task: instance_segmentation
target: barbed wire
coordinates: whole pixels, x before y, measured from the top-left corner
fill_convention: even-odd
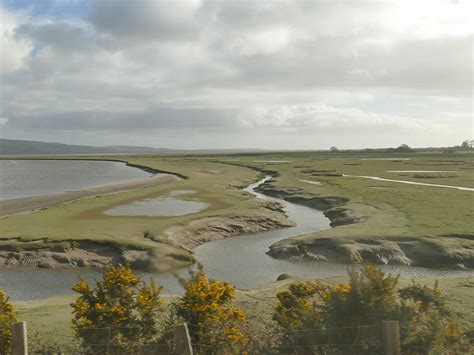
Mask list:
[[[294,333],[319,332],[317,331],[321,332],[337,330],[358,329],[365,328],[365,329],[372,328],[376,328],[380,326],[378,325],[360,325],[358,326],[339,327],[329,328],[317,328],[311,329],[293,330],[289,330],[285,329],[285,332]]]
[[[329,343],[327,344],[316,344],[288,345],[284,345],[273,347],[271,348],[274,349],[297,348],[306,348],[313,347],[311,348],[331,347],[346,347],[344,346],[351,347],[363,347],[367,345],[361,344],[345,344]],[[380,346],[383,344],[381,343],[372,343],[369,345],[376,346]]]
[[[365,329],[370,328],[376,328],[380,326],[378,324],[374,324],[372,325],[363,325],[351,326],[343,327],[321,328],[314,328],[298,330],[286,330],[285,328],[285,332],[298,333],[318,331],[322,332],[326,331],[335,330],[356,329],[365,328]],[[188,327],[192,327],[211,330],[215,330],[215,328],[208,327],[194,324],[190,323],[187,323]]]

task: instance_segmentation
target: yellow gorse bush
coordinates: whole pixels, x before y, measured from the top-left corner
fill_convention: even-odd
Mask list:
[[[415,284],[397,289],[398,277],[387,275],[373,264],[363,264],[349,269],[349,283],[331,285],[318,282],[296,282],[290,285],[288,289],[277,294],[278,301],[275,305],[273,319],[277,322],[283,348],[287,346],[290,353],[300,353],[295,348],[327,343],[342,344],[357,342],[357,351],[352,348],[354,354],[376,353],[380,351],[380,336],[377,332],[382,320],[399,320],[402,339],[402,349],[406,354],[416,354],[419,348],[430,349],[445,349],[459,341],[460,333],[459,328],[446,308],[440,290],[436,285],[432,288]],[[365,337],[361,337],[358,326],[364,326]],[[348,351],[341,346],[341,351]]]
[[[317,304],[320,302],[320,298],[328,294],[329,290],[328,286],[318,282],[311,282],[296,282],[291,284],[287,290],[277,293],[278,302],[275,307],[274,319],[276,320],[280,327],[288,329],[296,329],[303,327],[305,318],[311,313],[315,316],[315,312],[317,308]]]
[[[0,354],[11,354],[11,324],[17,322],[16,315],[12,305],[4,292],[0,289]]]
[[[246,319],[244,313],[241,309],[231,306],[230,303],[235,297],[235,288],[230,284],[206,278],[205,272],[201,270],[193,274],[190,280],[182,281],[185,291],[185,295],[176,303],[176,314],[189,323],[191,335],[196,342],[207,344],[215,344],[228,347],[235,349],[245,345],[248,341],[248,337],[243,328],[243,323]]]
[[[82,279],[71,288],[80,295],[71,305],[73,309],[73,318],[72,323],[78,337],[82,340],[84,345],[91,344],[103,344],[105,339],[108,345],[112,345],[124,349],[129,348],[134,345],[147,343],[153,340],[157,333],[156,325],[159,311],[160,313],[163,302],[160,297],[162,288],[157,286],[153,280],[148,284],[141,282],[140,278],[134,275],[130,266],[110,266],[104,274],[102,280],[97,281],[93,290],[86,281]],[[95,347],[93,351],[99,351]]]

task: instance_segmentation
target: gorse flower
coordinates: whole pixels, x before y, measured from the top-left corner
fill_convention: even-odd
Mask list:
[[[0,354],[10,354],[11,350],[11,327],[13,323],[17,322],[16,315],[12,305],[4,292],[0,289]]]
[[[104,274],[102,280],[97,281],[93,290],[83,278],[73,286],[73,290],[81,295],[71,304],[74,317],[72,321],[77,336],[82,339],[84,344],[103,344],[106,338],[108,343],[103,346],[112,345],[120,349],[130,349],[130,346],[146,343],[152,340],[157,335],[156,322],[163,303],[160,297],[161,289],[152,279],[149,285],[141,282],[140,278],[134,275],[130,267],[126,266],[110,266]],[[101,349],[94,348],[94,352]]]
[[[185,289],[185,294],[176,304],[176,313],[190,324],[190,329],[191,335],[196,341],[209,344],[210,343],[230,348],[235,350],[244,345],[248,342],[248,337],[244,331],[242,325],[246,318],[244,313],[241,309],[231,306],[230,303],[235,297],[235,290],[232,285],[207,278],[203,270],[191,274],[191,280],[181,280],[182,284]]]
[[[277,294],[278,301],[275,305],[273,319],[277,322],[280,333],[282,346],[287,346],[290,353],[299,354],[298,350],[290,350],[296,345],[333,343],[340,344],[359,342],[357,349],[350,350],[355,354],[376,353],[382,351],[378,347],[380,340],[376,333],[370,334],[366,332],[365,338],[361,337],[358,326],[378,326],[382,320],[399,320],[404,353],[418,353],[419,348],[428,349],[435,348],[444,349],[458,340],[460,335],[459,329],[446,308],[437,283],[434,288],[414,284],[397,290],[398,278],[385,274],[376,266],[369,264],[363,265],[349,269],[349,282],[333,285],[316,282],[296,282],[290,285],[288,289]],[[347,351],[341,347],[341,351]]]

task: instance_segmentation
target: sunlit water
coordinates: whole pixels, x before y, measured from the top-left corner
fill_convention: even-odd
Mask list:
[[[153,175],[140,169],[130,167],[123,163],[117,162],[95,161],[63,160],[0,160],[0,199],[7,199],[60,193],[67,191],[109,185],[147,178]]]
[[[288,216],[297,223],[296,227],[269,231],[252,235],[229,238],[204,244],[195,249],[195,255],[197,259],[204,267],[209,276],[230,282],[241,288],[249,288],[275,281],[280,274],[287,273],[294,276],[319,278],[346,275],[347,265],[334,263],[302,261],[294,262],[286,260],[275,259],[265,254],[271,244],[285,238],[329,228],[329,220],[319,211],[306,207],[297,205],[280,199],[272,198],[254,192],[253,188],[257,186],[260,182],[245,189],[260,198],[278,201],[283,205]],[[77,279],[79,275],[90,281],[100,276],[100,272],[88,270],[71,270],[22,269],[0,271],[0,289],[4,289],[13,300],[21,300],[40,299],[63,294],[72,293],[71,286]],[[474,276],[474,271],[437,270],[424,268],[390,265],[381,267],[384,271],[397,274],[419,276],[448,276],[453,275],[464,276]],[[140,273],[146,278],[153,277],[163,286],[165,293],[177,293],[183,291],[172,273],[154,274]],[[185,276],[189,270],[185,268],[180,271],[180,275]]]

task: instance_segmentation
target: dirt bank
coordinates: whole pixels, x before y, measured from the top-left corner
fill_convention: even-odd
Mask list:
[[[233,237],[244,234],[252,234],[269,230],[294,226],[296,224],[288,219],[286,215],[281,212],[281,206],[277,203],[269,201],[265,203],[262,203],[263,207],[261,211],[251,215],[228,216],[214,216],[191,221],[183,225],[174,226],[168,229],[164,232],[162,237],[154,238],[159,242],[164,240],[173,245],[190,250],[206,242]]]
[[[309,193],[301,189],[291,188],[284,189],[275,187],[270,180],[255,189],[257,191],[265,195],[283,199],[289,202],[302,205],[322,211],[331,221],[331,226],[345,225],[358,222],[362,217],[342,206],[350,200],[346,198],[330,196],[321,196]]]
[[[79,268],[85,267],[102,268],[110,264],[130,263],[133,268],[151,272],[165,271],[189,265],[195,262],[191,249],[205,242],[259,232],[268,230],[293,226],[293,222],[286,217],[278,203],[270,202],[264,202],[260,211],[253,215],[243,216],[215,216],[194,220],[182,225],[173,226],[167,229],[162,236],[154,236],[148,233],[144,233],[144,245],[141,249],[134,246],[125,246],[105,241],[77,240],[52,241],[47,238],[41,238],[34,240],[24,240],[20,238],[14,238],[0,239],[0,267]]]
[[[377,218],[377,211],[374,207],[351,203],[349,199],[331,196],[321,196],[309,193],[299,189],[288,189],[276,188],[270,181],[256,189],[261,193],[320,210],[331,220],[331,226],[336,228],[311,235],[288,238],[273,244],[267,253],[276,258],[297,260],[298,259],[350,263],[356,263],[367,261],[377,264],[408,265],[430,267],[444,267],[460,269],[467,268],[474,268],[474,251],[472,242],[473,236],[469,235],[441,236],[422,236],[416,237],[387,235],[382,237],[374,235],[357,235],[343,232],[343,226],[364,222],[372,218]],[[449,243],[444,242],[443,238],[450,238]]]
[[[55,205],[85,197],[103,195],[117,193],[158,184],[162,184],[180,180],[180,178],[174,175],[166,174],[158,174],[144,180],[137,180],[125,183],[107,186],[91,188],[54,194],[28,197],[4,200],[0,200],[0,217],[23,212],[27,212],[49,207]]]
[[[103,268],[110,264],[122,264],[128,262],[133,268],[152,272],[168,270],[192,264],[196,260],[186,252],[169,246],[156,243],[156,247],[152,245],[141,249],[121,246],[108,242],[99,242],[90,240],[72,241],[50,241],[46,238],[28,241],[24,241],[19,238],[5,240],[1,242],[7,241],[11,244],[2,247],[0,251],[0,267],[9,267],[13,268],[22,267],[55,268],[80,268],[84,267]]]

